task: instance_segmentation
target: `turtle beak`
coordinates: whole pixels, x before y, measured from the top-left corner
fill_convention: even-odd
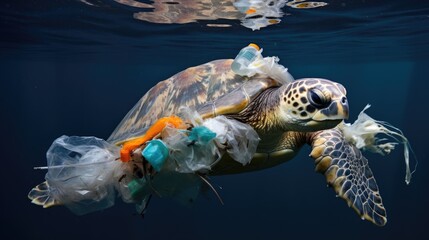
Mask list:
[[[347,99],[344,95],[343,97],[336,99],[334,99],[328,107],[321,109],[311,118],[316,121],[335,120],[343,120],[348,119],[349,115],[349,108]]]

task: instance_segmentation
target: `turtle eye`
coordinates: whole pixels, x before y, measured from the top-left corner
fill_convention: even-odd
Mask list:
[[[323,93],[323,92],[318,89],[310,89],[308,93],[308,98],[311,104],[312,105],[317,108],[323,108],[328,106],[330,102],[330,99],[326,97]]]

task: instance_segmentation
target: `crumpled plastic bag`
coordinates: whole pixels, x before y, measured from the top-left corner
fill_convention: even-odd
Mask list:
[[[101,139],[94,137],[61,136],[53,142],[47,153],[48,171],[45,178],[49,185],[49,194],[67,207],[76,214],[80,215],[107,208],[113,205],[116,197],[115,185],[118,178],[115,176],[121,168],[119,161],[114,160],[119,157],[119,148]]]
[[[244,165],[248,164],[252,160],[253,156],[256,152],[257,146],[260,140],[260,139],[257,133],[250,125],[242,123],[238,121],[233,119],[229,119],[224,116],[219,116],[207,120],[202,124],[212,131],[216,133],[216,139],[220,144],[227,145],[226,150],[231,157],[236,161]]]
[[[263,57],[262,53],[263,49],[257,50],[259,51],[253,50],[252,53],[256,55],[250,60],[248,59],[243,60],[242,51],[249,47],[249,45],[241,50],[234,60],[234,62],[231,68],[235,73],[241,76],[252,77],[256,74],[259,74],[263,76],[266,76],[275,80],[282,85],[288,84],[294,81],[294,77],[289,73],[287,68],[277,62],[281,61],[277,56],[269,57]],[[234,64],[236,61],[239,62],[240,69],[234,69]],[[246,64],[244,64],[239,61],[246,61],[250,61]]]
[[[189,138],[190,131],[166,127],[163,132],[163,140],[170,150],[169,155],[164,168],[170,171],[175,171],[183,173],[206,172],[211,169],[211,166],[221,159],[221,155],[216,146],[213,140],[206,142],[196,141]]]
[[[256,150],[259,139],[258,135],[249,125],[221,116],[204,121],[196,111],[189,108],[183,108],[180,113],[186,117],[186,121],[193,126],[189,129],[178,129],[167,126],[161,133],[161,139],[153,139],[147,144],[145,149],[137,151],[145,156],[157,171],[156,175],[150,175],[145,172],[137,173],[144,170],[143,166],[144,162],[126,162],[118,161],[121,148],[95,137],[62,136],[55,140],[47,152],[48,167],[36,167],[36,169],[48,169],[45,178],[50,188],[46,191],[49,197],[64,205],[76,214],[81,215],[111,207],[115,202],[118,193],[125,202],[136,203],[140,213],[144,213],[151,196],[156,195],[160,197],[172,197],[187,205],[194,201],[198,195],[204,182],[209,185],[220,199],[217,193],[204,176],[222,157],[226,150],[234,159],[244,165],[250,162]],[[162,147],[162,154],[158,156],[160,148]],[[156,144],[151,148],[151,143]]]
[[[406,167],[406,173],[405,180],[406,184],[410,184],[412,175],[415,171],[415,169],[411,172],[409,164],[409,154],[411,147],[409,142],[400,129],[397,128],[386,122],[376,120],[367,115],[364,111],[368,109],[371,106],[368,104],[360,113],[357,120],[353,124],[345,123],[343,125],[339,125],[343,133],[346,140],[356,146],[357,148],[371,151],[382,155],[390,153],[398,143],[402,143],[404,147],[404,155]],[[378,138],[377,134],[384,134],[389,138]]]
[[[169,160],[167,160],[165,168],[171,171],[177,171],[183,173],[187,173],[198,172],[202,173],[206,172],[221,159],[224,149],[236,161],[244,165],[248,164],[252,159],[255,153],[260,139],[256,131],[250,125],[242,123],[236,120],[228,118],[224,116],[219,116],[205,120],[202,120],[198,113],[194,110],[189,108],[181,108],[179,116],[184,116],[187,122],[191,122],[194,125],[191,131],[166,127],[163,132],[162,138],[170,150],[169,156]],[[193,135],[198,129],[199,136]],[[223,150],[221,146],[225,146]]]
[[[284,85],[293,82],[294,80],[293,76],[288,72],[288,68],[286,68],[282,65],[278,63],[281,60],[276,56],[272,56],[274,57],[266,57],[262,59],[257,60],[249,65],[249,69],[257,73],[265,75],[277,81],[281,84]]]
[[[163,131],[161,135],[163,142],[169,147],[169,156],[163,168],[168,171],[176,171],[180,173],[196,173],[194,172],[204,173],[210,170],[213,165],[220,160],[222,156],[213,140],[215,134],[203,126],[202,125],[204,121],[195,109],[187,107],[181,107],[177,115],[193,126],[192,130],[176,129],[177,128],[166,127]]]

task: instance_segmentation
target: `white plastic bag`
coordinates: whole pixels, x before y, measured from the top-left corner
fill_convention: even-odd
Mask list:
[[[410,184],[412,175],[414,173],[415,169],[411,172],[409,164],[409,154],[411,147],[408,140],[404,135],[401,130],[386,122],[376,120],[367,115],[364,111],[370,107],[368,104],[360,113],[357,120],[352,124],[348,124],[346,123],[340,126],[346,140],[356,146],[357,148],[367,150],[384,155],[390,153],[398,143],[402,143],[404,146],[404,156],[406,167],[406,173],[405,180],[406,184]],[[381,138],[375,137],[379,134],[384,134],[389,138]]]
[[[50,196],[59,201],[75,213],[80,215],[107,208],[113,205],[116,197],[115,190],[115,170],[120,169],[120,162],[115,160],[118,156],[119,148],[104,141],[104,140],[93,137],[62,136],[53,142],[47,153],[48,171],[45,178],[49,185],[49,192]]]
[[[255,153],[260,139],[258,135],[254,129],[249,125],[245,124],[233,119],[229,119],[224,116],[218,116],[211,119],[206,120],[203,125],[210,129],[212,131],[216,133],[216,140],[221,144],[227,145],[227,151],[230,156],[236,161],[244,165],[248,164],[252,159]]]

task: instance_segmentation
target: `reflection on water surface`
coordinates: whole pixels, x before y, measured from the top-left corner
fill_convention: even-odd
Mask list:
[[[124,0],[113,0],[116,2],[131,7],[136,8],[136,12],[132,15],[136,19],[153,23],[172,24],[183,24],[195,22],[201,20],[209,21],[220,20],[239,20],[244,27],[254,30],[258,30],[267,26],[279,23],[284,15],[282,9],[286,6],[293,8],[304,9],[322,7],[328,4],[324,2],[315,2],[300,0],[287,1],[287,0],[188,0],[178,0],[172,1],[164,0],[146,1]],[[97,0],[80,0],[81,2],[93,6],[101,6],[107,4],[103,1]],[[231,27],[230,22],[221,23],[217,22],[215,23],[207,23],[206,25],[210,27]]]

